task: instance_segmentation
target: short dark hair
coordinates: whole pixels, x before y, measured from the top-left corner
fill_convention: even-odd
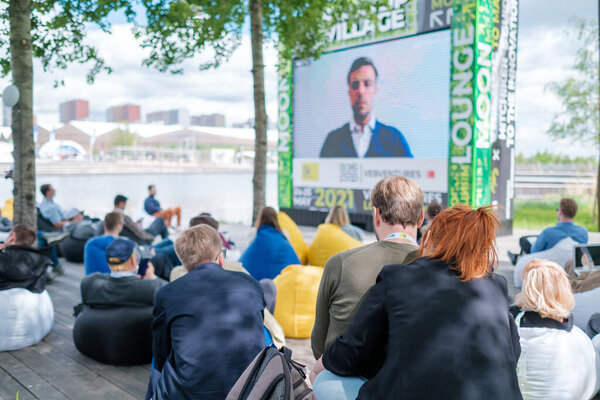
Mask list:
[[[219,226],[219,222],[212,217],[211,215],[203,213],[190,219],[189,224],[190,228],[201,224],[205,224],[210,226],[214,228],[216,230],[218,230]]]
[[[111,212],[105,215],[104,224],[105,231],[110,231],[114,230],[117,226],[117,225],[125,223],[124,222],[124,215],[119,212]]]
[[[37,238],[37,233],[35,229],[31,226],[26,224],[18,224],[14,225],[9,234],[14,232],[16,239],[16,244],[22,246],[31,247],[35,242]]]
[[[366,57],[360,57],[353,62],[347,76],[347,82],[349,85],[350,81],[350,75],[357,70],[364,66],[370,66],[374,69],[375,74],[376,79],[378,76],[378,72],[372,60]]]
[[[47,192],[51,189],[51,184],[43,184],[42,186],[41,184],[40,190],[43,196],[45,197]]]
[[[564,216],[568,218],[574,218],[577,212],[578,207],[576,202],[574,199],[568,198],[564,198],[560,200],[560,203],[559,208]]]
[[[114,201],[114,206],[116,206],[122,202],[127,202],[128,198],[126,196],[119,194],[115,196]]]
[[[154,184],[150,184],[148,187],[148,191],[149,191],[154,187],[156,186]]]
[[[436,217],[443,209],[442,205],[437,201],[436,200],[432,200],[427,207],[426,212],[427,216],[432,219]]]

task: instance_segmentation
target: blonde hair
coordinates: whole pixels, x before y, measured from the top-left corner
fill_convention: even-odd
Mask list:
[[[378,209],[383,221],[391,225],[401,225],[405,227],[418,224],[421,214],[423,206],[424,194],[420,186],[410,179],[400,176],[392,176],[382,180],[376,184],[371,193],[371,198],[372,206]]]
[[[187,271],[202,263],[215,261],[221,251],[221,240],[217,231],[211,226],[204,224],[200,224],[184,231],[175,242],[174,246],[176,254],[182,262]]]
[[[337,205],[331,209],[328,215],[325,220],[325,223],[329,223],[334,224],[339,226],[350,225],[349,217],[344,207]]]
[[[547,260],[534,259],[525,266],[522,274],[523,284],[521,292],[516,297],[515,304],[524,310],[534,311],[546,318],[550,318],[561,321],[569,316],[575,304],[574,298],[568,278],[564,269],[554,262]]]
[[[127,271],[131,269],[131,265],[130,263],[131,259],[135,257],[135,250],[130,257],[130,258],[125,261],[125,262],[118,264],[109,264],[109,267],[111,271],[118,272],[123,271]]]

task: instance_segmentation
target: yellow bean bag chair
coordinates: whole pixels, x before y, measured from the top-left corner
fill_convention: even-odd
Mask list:
[[[302,264],[306,264],[308,256],[308,248],[306,243],[303,237],[301,232],[296,224],[288,215],[283,212],[278,212],[278,222],[281,228],[289,234],[289,241],[296,253],[299,259]]]
[[[14,198],[10,198],[5,202],[1,209],[1,216],[7,218],[11,220],[13,220],[13,208]]]
[[[291,338],[310,338],[315,319],[315,315],[317,295],[323,270],[323,268],[311,266],[295,265],[290,265],[283,270],[274,280],[277,289],[276,306],[275,304],[274,316],[283,329],[286,337]]]
[[[340,227],[334,224],[327,223],[319,225],[317,232],[308,250],[308,264],[318,266],[324,266],[330,257],[340,252],[348,250],[362,245],[362,243],[344,232]]]

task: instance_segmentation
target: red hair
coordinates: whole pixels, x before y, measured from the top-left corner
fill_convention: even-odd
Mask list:
[[[485,206],[474,210],[468,206],[460,205],[444,210],[434,218],[430,228],[423,239],[418,253],[419,257],[428,257],[450,264],[459,274],[459,278],[463,281],[484,277],[498,264],[498,258],[495,248],[496,231],[500,224],[492,209],[492,206]]]

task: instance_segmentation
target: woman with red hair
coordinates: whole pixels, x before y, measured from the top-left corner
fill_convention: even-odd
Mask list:
[[[389,265],[384,267],[344,335],[338,338],[325,352],[313,369],[314,389],[318,399],[423,399],[470,400],[521,399],[516,369],[520,352],[519,339],[514,321],[510,314],[506,279],[492,272],[497,262],[495,247],[495,233],[500,225],[490,206],[474,210],[466,206],[455,206],[441,212],[433,221],[420,246],[418,259],[407,265]]]

